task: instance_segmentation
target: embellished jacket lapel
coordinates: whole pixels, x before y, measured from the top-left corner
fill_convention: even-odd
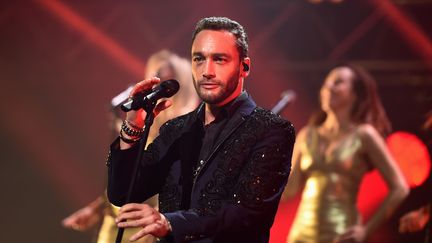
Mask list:
[[[222,144],[229,138],[231,134],[235,132],[246,120],[245,118],[251,114],[256,107],[256,103],[251,99],[253,98],[249,97],[242,103],[238,109],[230,119],[218,138],[212,151],[202,163],[200,170],[195,177],[194,181],[194,185],[201,173],[205,168],[209,161],[212,160],[217,153],[220,149]]]

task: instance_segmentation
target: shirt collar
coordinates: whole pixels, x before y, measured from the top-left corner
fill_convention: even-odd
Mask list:
[[[242,91],[240,95],[238,96],[233,100],[221,107],[221,111],[215,119],[216,120],[218,120],[233,116],[242,103],[247,100],[249,96],[247,92],[246,91]],[[204,102],[198,111],[198,117],[203,123],[204,121],[205,109],[205,105]]]

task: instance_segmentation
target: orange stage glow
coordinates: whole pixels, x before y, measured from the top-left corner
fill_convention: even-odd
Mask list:
[[[430,156],[427,149],[426,145],[418,138],[414,135],[406,132],[395,132],[387,138],[387,143],[390,151],[400,167],[404,175],[407,182],[411,187],[415,187],[421,185],[427,178],[430,172],[431,166]]]

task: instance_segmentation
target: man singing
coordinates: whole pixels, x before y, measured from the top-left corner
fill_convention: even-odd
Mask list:
[[[141,202],[159,192],[159,211],[149,206],[137,203],[130,203],[125,205],[128,188],[138,150],[138,144],[144,122],[145,112],[128,111],[120,136],[111,146],[107,163],[108,167],[108,195],[111,202],[122,207],[116,221],[119,228],[138,227],[142,228],[139,232],[131,237],[132,241],[150,233],[166,242],[268,242],[271,228],[281,195],[290,173],[292,151],[295,139],[294,127],[291,123],[272,113],[257,106],[247,92],[243,90],[244,79],[249,75],[251,61],[248,55],[247,35],[244,29],[239,23],[224,17],[210,17],[199,20],[193,33],[191,52],[192,62],[192,74],[196,91],[203,102],[197,109],[192,112],[169,121],[161,127],[159,136],[147,147],[140,165],[136,185],[131,197],[133,202]],[[132,97],[149,89],[160,81],[157,77],[139,82],[130,93]],[[156,107],[153,113],[158,114],[170,106],[169,102],[162,101]]]

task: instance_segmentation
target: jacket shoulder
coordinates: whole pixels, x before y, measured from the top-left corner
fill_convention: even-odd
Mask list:
[[[162,125],[160,129],[160,133],[163,133],[164,131],[174,129],[179,130],[181,129],[192,120],[195,115],[195,111],[192,111],[188,113],[174,118],[167,121]]]
[[[293,139],[295,139],[295,128],[293,124],[289,121],[278,115],[270,111],[260,107],[256,107],[254,111],[252,112],[251,116],[252,120],[258,123],[266,130],[279,130],[286,135],[287,135]]]

